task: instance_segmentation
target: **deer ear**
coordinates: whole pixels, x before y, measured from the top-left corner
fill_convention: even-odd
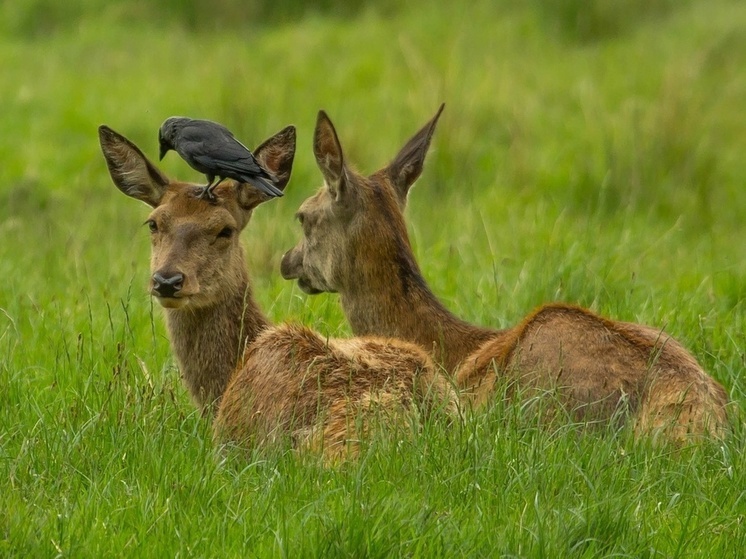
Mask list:
[[[125,194],[129,196],[142,201],[153,207],[158,206],[170,181],[143,153],[136,145],[123,136],[103,124],[99,129],[99,138],[102,151],[115,186]]]
[[[422,173],[425,159],[439,118],[444,108],[442,103],[433,118],[411,138],[399,152],[391,163],[386,167],[385,171],[394,186],[401,207],[405,206],[409,190]]]
[[[273,176],[273,184],[282,191],[287,185],[291,175],[296,147],[296,129],[292,124],[266,140],[253,151],[254,156],[261,165],[265,169]],[[236,183],[235,190],[237,201],[241,208],[249,211],[271,198],[256,188]]]
[[[278,189],[284,190],[290,178],[296,149],[296,128],[290,125],[265,141],[254,150],[254,155],[262,166],[273,175],[275,179],[273,183]]]
[[[322,109],[318,114],[314,136],[313,147],[317,164],[323,176],[330,193],[338,202],[345,196],[348,189],[343,153],[337,134],[333,125],[327,114]]]

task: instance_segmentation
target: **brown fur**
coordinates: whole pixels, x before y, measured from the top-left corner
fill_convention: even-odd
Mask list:
[[[344,311],[355,333],[398,337],[422,345],[455,378],[465,401],[478,407],[491,400],[498,380],[517,380],[522,387],[553,391],[576,418],[605,421],[617,416],[622,404],[633,414],[636,433],[663,432],[677,440],[689,435],[721,434],[726,424],[727,393],[676,340],[651,327],[608,320],[582,308],[559,304],[544,305],[513,328],[500,331],[474,326],[454,317],[431,292],[421,274],[411,249],[403,214],[409,189],[419,176],[441,110],[403,147],[392,163],[367,178],[347,166],[334,127],[324,112],[319,113],[313,148],[326,185],[302,204],[297,214],[304,232],[299,244],[284,255],[280,269],[286,279],[298,279],[299,286],[308,293],[339,292]]]
[[[152,232],[151,274],[183,274],[183,285],[175,297],[157,297],[165,310],[170,339],[186,385],[196,404],[213,417],[216,439],[244,444],[289,436],[296,445],[319,450],[327,459],[356,454],[360,441],[374,425],[374,419],[398,420],[416,404],[429,408],[440,404],[455,412],[455,393],[425,352],[415,345],[384,338],[358,338],[347,340],[325,340],[306,328],[295,326],[272,327],[255,302],[238,233],[247,225],[253,209],[267,198],[250,186],[226,181],[215,189],[216,200],[200,199],[198,186],[169,180],[132,143],[107,127],[100,127],[100,141],[114,184],[125,193],[154,207],[148,219]],[[254,151],[258,161],[277,177],[277,187],[283,189],[289,180],[295,149],[295,130],[289,126]]]
[[[404,342],[372,338],[357,338],[349,340],[325,340],[317,334],[300,326],[285,325],[265,331],[247,350],[243,366],[233,377],[223,399],[218,416],[218,423],[228,440],[267,439],[289,435],[296,446],[324,449],[327,456],[338,456],[357,449],[359,440],[366,437],[370,425],[378,419],[398,422],[416,401],[423,402],[435,396],[431,392],[434,383],[442,383],[435,389],[446,392],[444,379],[436,374],[434,366],[425,353]]]

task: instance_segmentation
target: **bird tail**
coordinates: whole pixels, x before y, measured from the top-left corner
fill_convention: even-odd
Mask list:
[[[252,185],[264,193],[271,197],[281,197],[284,193],[273,184],[270,180],[263,177],[255,176],[246,176],[243,181]]]

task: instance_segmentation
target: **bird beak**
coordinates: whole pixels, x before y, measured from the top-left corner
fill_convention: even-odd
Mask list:
[[[169,150],[166,146],[162,145],[160,146],[159,161],[163,159],[166,154]]]

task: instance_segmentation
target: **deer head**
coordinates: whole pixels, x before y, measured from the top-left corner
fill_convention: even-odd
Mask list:
[[[126,195],[144,202],[153,208],[145,223],[150,229],[152,242],[150,292],[164,308],[175,309],[208,307],[234,294],[248,283],[243,251],[239,242],[239,234],[247,224],[255,207],[269,198],[251,186],[231,181],[222,182],[215,191],[215,200],[201,199],[202,187],[193,184],[170,180],[132,142],[106,126],[100,126],[99,131],[100,144],[114,184]],[[254,151],[256,159],[278,179],[274,185],[283,190],[290,177],[295,150],[296,133],[294,126],[289,126],[267,140]]]
[[[404,290],[409,283],[422,280],[411,271],[418,270],[411,253],[403,212],[409,190],[419,176],[439,117],[443,109],[442,104],[434,117],[406,143],[390,164],[366,178],[347,166],[335,128],[324,111],[319,112],[315,131],[313,147],[317,164],[324,178],[324,186],[301,205],[296,215],[302,227],[303,236],[298,245],[284,255],[281,264],[281,273],[285,279],[297,279],[299,287],[307,293],[333,292],[350,293],[358,289],[371,289],[371,282],[389,274],[370,269],[383,261],[401,265],[387,281],[400,281]]]

